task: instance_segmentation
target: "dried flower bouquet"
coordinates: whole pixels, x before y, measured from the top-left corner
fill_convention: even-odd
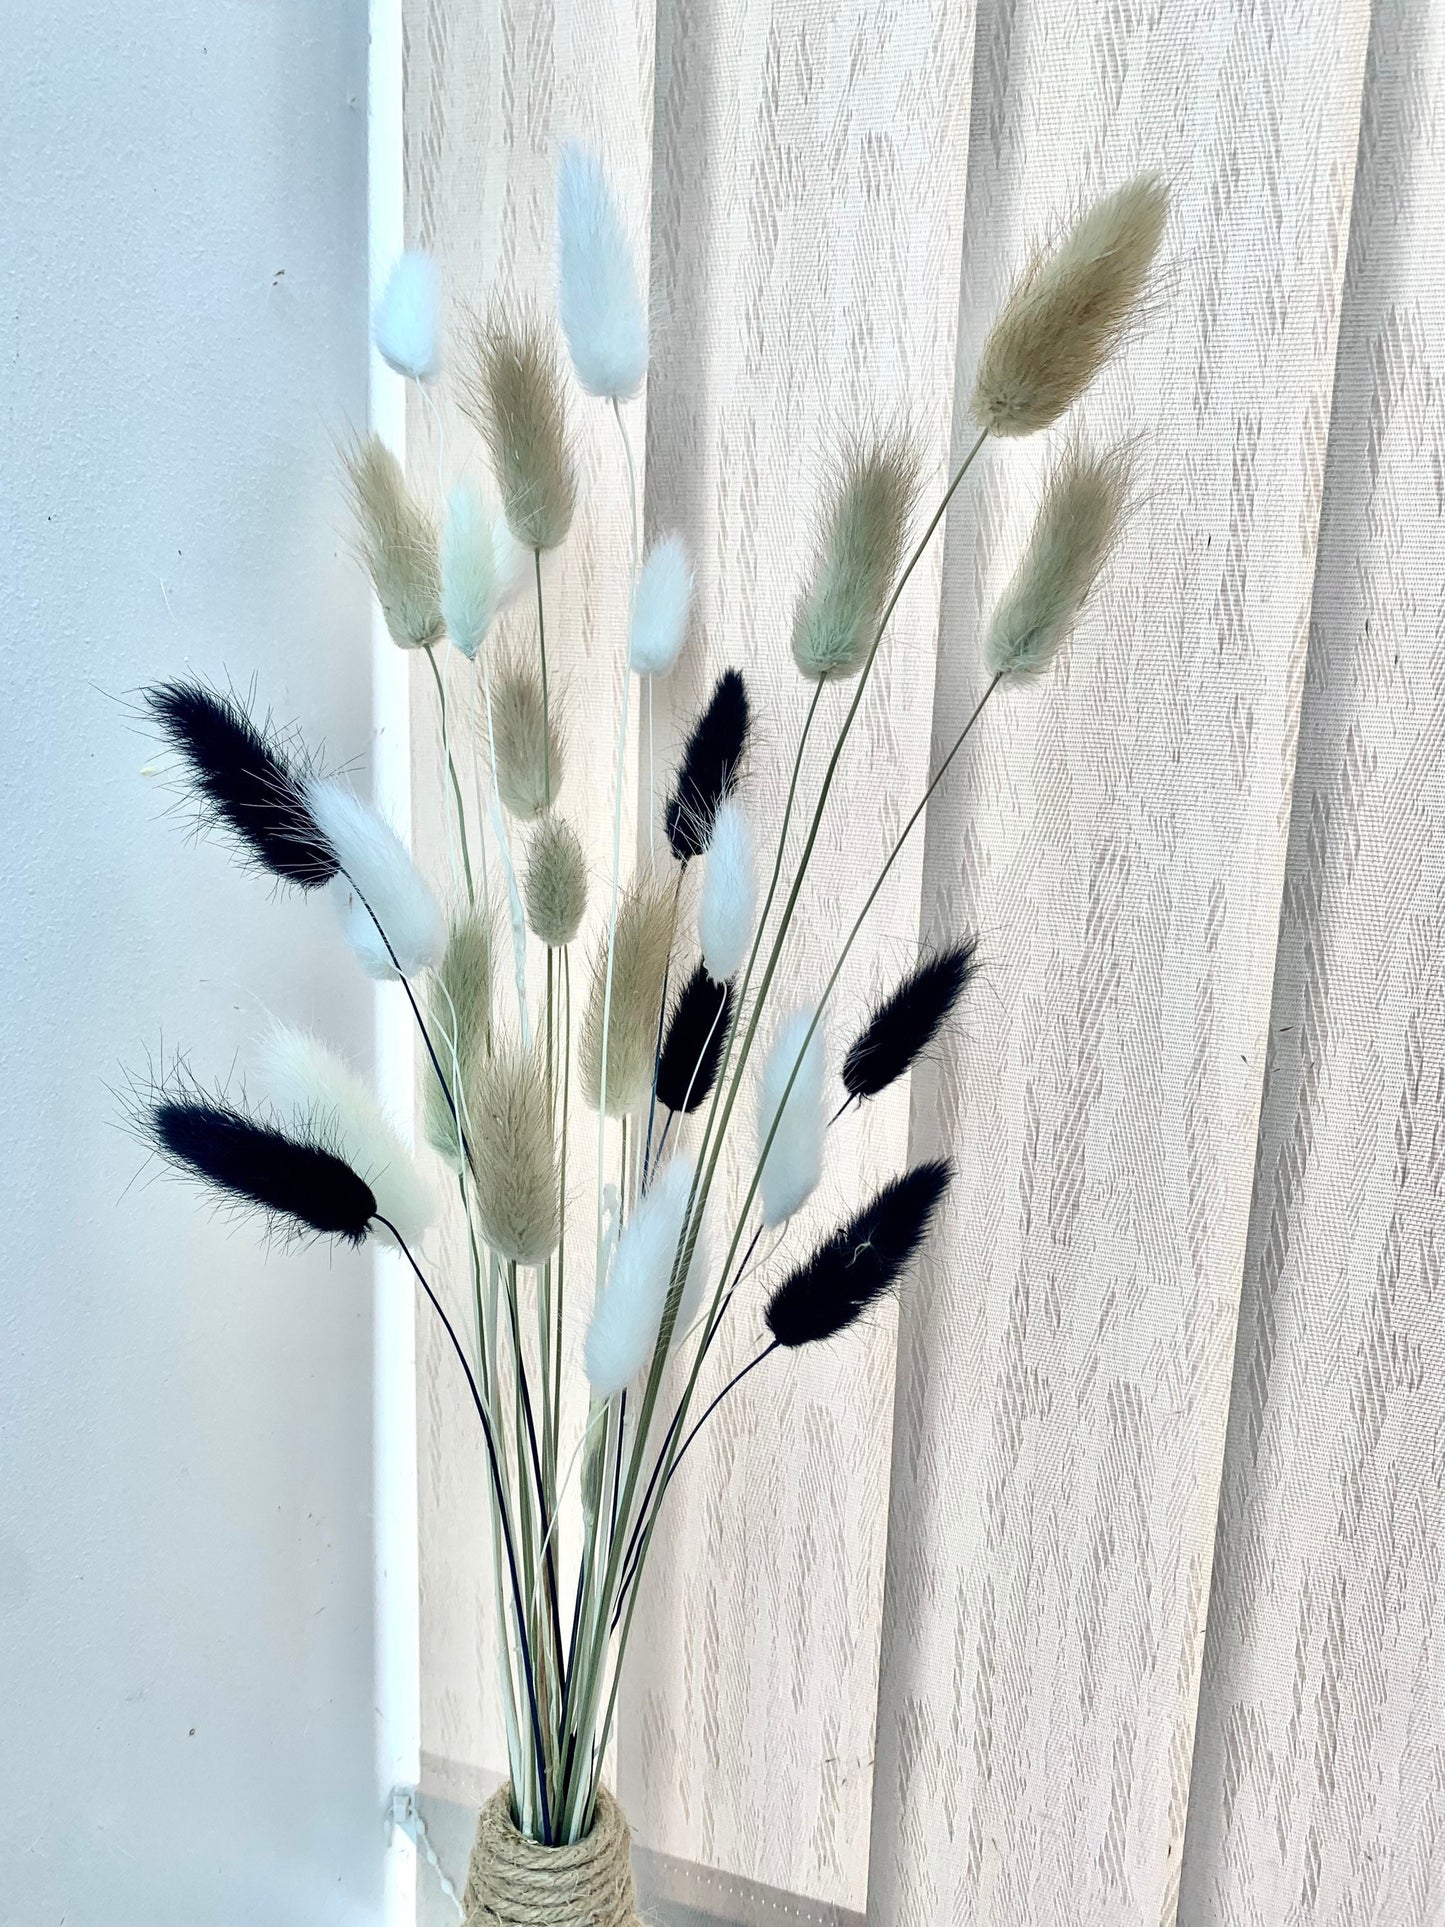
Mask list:
[[[263,1107],[212,1095],[176,1074],[145,1095],[142,1122],[156,1151],[226,1199],[299,1233],[395,1246],[444,1329],[486,1449],[511,1791],[503,1821],[524,1842],[567,1847],[591,1835],[634,1609],[671,1481],[700,1427],[752,1372],[845,1332],[908,1271],[952,1175],[944,1160],[903,1171],[810,1252],[785,1256],[784,1231],[821,1178],[830,1121],[901,1079],[950,1018],[976,967],[971,936],[919,961],[845,1049],[834,1089],[822,1020],[858,932],[898,854],[988,703],[1011,681],[1045,670],[1074,627],[1128,508],[1129,454],[1064,440],[1014,579],[991,616],[974,712],[935,767],[810,1003],[780,1009],[779,969],[830,793],[899,595],[987,438],[1032,434],[1058,422],[1118,347],[1145,293],[1167,214],[1167,190],[1154,174],[1131,180],[1030,261],[993,326],[976,372],[974,440],[920,530],[915,528],[920,461],[904,435],[859,436],[848,447],[822,511],[813,570],[799,593],[790,645],[807,690],[780,820],[755,827],[744,780],[752,701],[742,674],[728,669],[690,730],[663,805],[657,849],[623,863],[623,796],[631,691],[623,679],[610,792],[573,803],[611,819],[611,868],[592,906],[582,841],[558,802],[568,773],[541,559],[567,537],[577,505],[567,385],[549,324],[495,310],[457,345],[456,393],[485,444],[490,476],[456,481],[439,528],[386,447],[368,437],[346,459],[361,549],[393,640],[428,661],[439,701],[456,891],[445,909],[383,817],[235,698],[185,680],[150,689],[146,701],[207,821],[278,882],[333,898],[362,969],[400,984],[416,1021],[430,1162],[446,1168],[464,1228],[471,1329],[457,1330],[425,1249],[439,1188],[364,1086],[317,1038],[282,1028],[260,1047]],[[647,697],[684,647],[694,583],[689,556],[676,535],[638,556],[635,474],[621,404],[640,391],[649,354],[645,317],[624,225],[598,162],[572,147],[559,165],[557,308],[577,384],[615,414],[634,525],[628,664]],[[424,391],[441,373],[434,266],[415,254],[400,261],[375,318],[378,348]],[[567,1139],[580,1101],[596,1113],[596,1161],[581,1241]],[[726,1384],[710,1364],[727,1317],[759,1319],[758,1348]],[[724,1197],[719,1160],[736,1135],[753,1134],[742,1197]],[[563,1405],[579,1368],[587,1385],[586,1429],[565,1449]],[[458,718],[478,717],[480,786],[464,785]],[[590,950],[584,1007],[572,1009],[573,949]],[[562,1510],[580,1518],[580,1555],[563,1567]],[[769,1233],[762,1305],[747,1282]]]

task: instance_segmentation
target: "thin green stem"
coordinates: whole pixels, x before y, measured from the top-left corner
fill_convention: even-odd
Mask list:
[[[469,908],[475,906],[475,892],[461,786],[450,743],[449,710],[443,677],[435,659],[435,645],[428,645],[424,652],[433,676],[439,704],[445,761],[452,794]]]

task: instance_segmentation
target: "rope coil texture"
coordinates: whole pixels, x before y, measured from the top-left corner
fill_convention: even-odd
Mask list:
[[[584,1840],[570,1847],[545,1847],[523,1837],[512,1820],[510,1788],[502,1787],[482,1809],[465,1891],[466,1927],[639,1927],[630,1857],[630,1831],[621,1809],[605,1788],[598,1791],[594,1828]]]

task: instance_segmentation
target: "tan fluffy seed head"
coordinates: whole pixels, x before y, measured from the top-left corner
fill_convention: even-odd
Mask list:
[[[620,905],[616,925],[610,1020],[607,1030],[606,1110],[609,1115],[622,1116],[636,1109],[649,1091],[665,977],[673,933],[673,889],[640,875],[634,879]],[[596,1109],[601,1101],[604,1020],[607,972],[607,933],[599,935],[580,1043],[580,1060],[585,1098]]]
[[[1164,229],[1170,192],[1159,173],[1145,172],[1092,206],[1054,248],[1040,248],[1024,271],[992,327],[980,359],[973,402],[974,415],[984,429],[1001,436],[1026,435],[1049,425],[1078,398],[1119,346],[1147,284]]]
[[[551,807],[561,783],[563,748],[557,721],[556,691],[546,696],[537,660],[514,649],[496,651],[490,667],[491,736],[495,748],[497,787],[507,810],[523,821],[533,820]]]
[[[989,667],[998,675],[1030,675],[1047,668],[1072,630],[1098,576],[1118,538],[1128,502],[1132,451],[1128,444],[1096,454],[1071,441],[1051,475],[1026,548],[1007,590],[993,613],[986,642]]]
[[[884,607],[899,570],[920,468],[915,448],[907,437],[897,433],[851,443],[840,461],[818,547],[812,582],[799,600],[795,613],[792,646],[796,664],[807,677],[850,675],[859,671],[875,640]]]
[[[472,1150],[479,1221],[487,1243],[505,1259],[528,1265],[543,1264],[557,1246],[559,1231],[559,1194],[556,1152],[544,1067],[536,1051],[524,1049],[515,1038],[493,1036],[492,1048],[474,1061],[468,1083],[467,1118]]]
[[[358,527],[360,548],[393,641],[403,648],[421,648],[438,640],[445,631],[440,605],[441,586],[437,534],[430,517],[409,492],[397,458],[375,434],[368,434],[343,452],[348,483]]]
[[[481,912],[467,910],[452,921],[444,954],[429,991],[429,1029],[449,1087],[458,1095],[467,1091],[474,1065],[489,1045],[493,950],[491,929]],[[454,1170],[462,1168],[463,1154],[455,1119],[429,1059],[424,1068],[423,1121],[427,1141]]]
[[[469,354],[461,373],[461,404],[485,438],[509,526],[517,539],[527,549],[550,549],[564,541],[575,509],[576,473],[566,425],[565,394],[559,361],[551,338],[534,317],[516,321],[498,315],[473,325]]]
[[[574,828],[558,815],[548,815],[539,823],[529,842],[524,889],[527,920],[535,935],[549,947],[563,947],[575,938],[585,912],[587,897],[587,870],[585,852]]]

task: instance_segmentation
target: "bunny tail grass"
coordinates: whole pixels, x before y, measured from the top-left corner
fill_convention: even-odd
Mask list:
[[[764,1222],[771,1229],[790,1217],[810,1196],[821,1176],[824,1123],[822,1108],[824,1072],[824,1044],[821,1024],[807,1037],[816,1013],[812,1007],[801,1008],[780,1024],[761,1072],[758,1125],[759,1151],[769,1145],[758,1182]]]
[[[523,821],[532,821],[550,808],[562,780],[563,746],[557,723],[557,703],[548,702],[536,654],[509,648],[495,653],[491,668],[492,726],[498,791],[508,811]]]
[[[717,1079],[722,1053],[732,1018],[734,996],[731,984],[715,982],[705,967],[699,963],[678,996],[669,1019],[657,1069],[656,1089],[658,1102],[674,1113],[691,1114],[708,1098]]]
[[[438,276],[435,262],[424,251],[403,252],[393,267],[373,316],[373,338],[378,351],[390,367],[402,376],[422,382],[434,380],[440,371],[441,359],[438,320]]]
[[[340,860],[311,811],[305,790],[308,770],[296,766],[268,726],[256,722],[238,701],[190,681],[175,681],[148,687],[142,698],[167,743],[182,757],[206,821],[225,832],[245,856],[279,879],[308,890],[329,883],[337,874]]]
[[[595,1302],[584,1345],[584,1366],[594,1394],[605,1399],[623,1390],[637,1377],[652,1351],[660,1329],[693,1180],[693,1161],[678,1155],[663,1166],[629,1218],[618,1241],[608,1280]],[[680,1337],[695,1317],[707,1266],[698,1242],[692,1258],[673,1331]]]
[[[483,913],[469,910],[453,919],[428,1001],[430,1029],[447,1083],[453,1094],[469,1087],[475,1064],[489,1046],[493,973],[493,933]],[[448,1095],[429,1060],[424,1067],[423,1126],[427,1142],[450,1167],[459,1171],[465,1163],[465,1150]]]
[[[629,667],[637,674],[659,677],[667,676],[675,665],[685,639],[694,588],[694,570],[681,536],[672,533],[655,544],[645,559],[634,593],[629,643]]]
[[[378,1206],[371,1188],[345,1160],[312,1135],[296,1136],[262,1123],[221,1102],[189,1097],[160,1099],[142,1120],[154,1149],[167,1161],[230,1203],[260,1211],[291,1230],[359,1244],[367,1234]]]
[[[535,935],[548,947],[562,947],[573,941],[581,924],[587,901],[587,868],[584,850],[575,829],[561,817],[550,813],[539,822],[528,845],[524,890],[527,920]]]
[[[699,944],[708,974],[719,984],[732,979],[740,969],[750,949],[757,912],[757,881],[753,837],[748,817],[735,797],[728,797],[717,808],[705,858],[704,877],[697,918]]]
[[[620,401],[633,397],[642,385],[648,362],[647,325],[623,217],[597,156],[573,141],[562,148],[557,187],[558,311],[576,374],[583,390],[596,397]]]
[[[385,819],[341,783],[312,777],[304,786],[308,805],[330,847],[336,852],[341,872],[336,884],[348,940],[364,969],[375,978],[410,977],[440,961],[446,942],[445,924],[438,905],[402,843]]]
[[[475,659],[503,601],[504,586],[498,566],[492,516],[481,487],[473,481],[463,479],[451,490],[440,549],[441,610],[448,636],[470,661]]]
[[[690,731],[665,817],[665,831],[674,854],[680,862],[701,855],[709,842],[718,808],[736,786],[747,745],[750,726],[750,705],[742,673],[730,668],[720,677],[707,706]]]
[[[564,392],[555,349],[540,323],[531,317],[517,324],[496,315],[485,324],[473,324],[470,363],[461,369],[460,403],[484,437],[511,531],[525,550],[548,550],[563,542],[575,510],[576,476],[567,428]]]
[[[441,587],[436,533],[429,517],[409,493],[397,458],[374,433],[366,435],[343,453],[348,483],[358,527],[360,548],[392,640],[402,648],[425,647],[445,634],[440,604]]]
[[[916,967],[888,997],[879,1003],[845,1056],[841,1078],[850,1099],[861,1101],[876,1095],[900,1078],[930,1045],[953,1010],[977,969],[977,938],[971,936]]]
[[[796,664],[806,677],[850,676],[859,670],[875,639],[884,609],[900,568],[909,519],[917,489],[919,465],[916,449],[904,435],[851,444],[843,455],[818,550],[813,579],[795,611],[792,646]]]
[[[983,347],[973,399],[974,416],[985,430],[1004,437],[1028,434],[1049,426],[1080,396],[1120,346],[1145,289],[1165,229],[1170,190],[1158,172],[1142,173],[1089,209],[1055,247],[1039,249],[1010,293]]]
[[[1026,548],[1008,588],[992,614],[986,645],[988,663],[996,676],[1036,675],[1048,666],[1071,632],[1099,574],[1116,543],[1125,515],[1131,479],[1131,449],[1126,445],[1093,455],[1071,440],[1051,475]]]
[[[527,1265],[542,1265],[556,1248],[559,1235],[559,1182],[545,1069],[536,1051],[524,1048],[516,1039],[494,1037],[492,1049],[473,1060],[467,1085],[467,1115],[473,1155],[479,1221],[487,1243],[505,1259]]]
[[[303,1138],[319,1136],[366,1182],[374,1195],[376,1214],[388,1223],[376,1229],[382,1242],[416,1244],[435,1221],[438,1205],[395,1127],[364,1084],[343,1061],[315,1037],[294,1027],[277,1026],[263,1042],[260,1057],[261,1082],[266,1095],[289,1127]]]
[[[610,1020],[606,1027],[606,1094],[608,1115],[624,1116],[638,1107],[650,1090],[659,1017],[673,932],[673,891],[640,873],[631,882],[620,904],[616,923]],[[592,977],[581,1033],[579,1059],[584,1095],[595,1110],[601,1102],[608,952],[606,933],[601,934],[594,954]]]
[[[882,1189],[871,1202],[789,1275],[769,1299],[764,1321],[780,1346],[794,1348],[833,1337],[850,1326],[896,1284],[921,1245],[953,1172],[946,1160],[923,1163]]]

